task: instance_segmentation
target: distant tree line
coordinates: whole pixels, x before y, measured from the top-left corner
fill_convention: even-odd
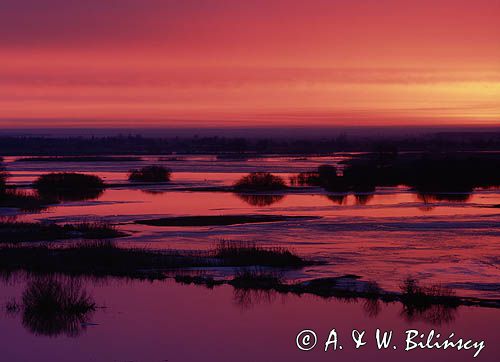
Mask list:
[[[218,137],[168,137],[158,138],[139,136],[87,137],[38,137],[4,136],[0,137],[0,155],[115,155],[136,154],[140,155],[181,153],[192,154],[280,154],[324,154],[334,152],[372,152],[395,153],[403,151],[438,151],[493,150],[500,150],[500,132],[445,132],[431,134],[424,136],[374,137],[341,135],[336,137],[320,139],[297,139]]]

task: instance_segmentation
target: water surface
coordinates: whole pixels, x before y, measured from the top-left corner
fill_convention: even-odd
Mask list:
[[[417,194],[406,187],[380,188],[369,194],[332,194],[318,188],[303,188],[284,193],[260,194],[241,194],[192,188],[229,186],[246,172],[269,171],[287,178],[298,172],[309,171],[324,163],[337,165],[351,155],[340,154],[327,157],[268,157],[246,160],[219,160],[209,155],[176,155],[176,161],[160,161],[173,169],[173,180],[168,184],[140,186],[127,182],[127,170],[158,162],[166,156],[149,156],[138,162],[66,163],[42,162],[16,162],[16,157],[7,157],[5,164],[12,176],[10,182],[28,189],[35,178],[45,172],[70,171],[97,174],[113,185],[96,199],[61,203],[36,212],[21,212],[11,209],[0,209],[1,217],[19,220],[69,222],[100,220],[109,221],[130,235],[117,242],[121,245],[157,249],[205,250],[221,239],[253,241],[260,244],[287,247],[304,257],[325,263],[284,273],[285,281],[294,282],[318,277],[354,274],[378,283],[385,290],[398,291],[403,279],[411,275],[424,284],[438,283],[452,288],[458,296],[500,299],[500,208],[500,189],[485,189],[447,198],[436,198]],[[409,315],[399,303],[384,304],[361,300],[322,299],[318,297],[240,292],[227,285],[211,289],[177,284],[171,280],[160,282],[110,280],[85,280],[85,286],[101,307],[92,315],[91,323],[79,326],[77,334],[70,337],[63,330],[59,335],[50,337],[33,332],[20,315],[1,314],[2,358],[8,361],[200,361],[322,361],[341,360],[364,361],[378,360],[397,361],[447,360],[472,361],[471,351],[376,351],[373,345],[355,352],[352,347],[337,352],[300,352],[295,345],[295,335],[304,328],[316,329],[323,338],[335,327],[346,344],[352,328],[365,329],[372,336],[376,328],[394,330],[402,347],[403,330],[414,328],[427,332],[432,329],[486,341],[487,346],[477,361],[496,361],[500,359],[497,331],[500,315],[497,309],[466,307],[443,310],[437,309]],[[159,227],[134,224],[135,220],[175,216],[228,215],[256,214],[309,216],[313,218],[271,223],[202,227]],[[3,306],[12,298],[20,298],[27,281],[23,275],[1,281],[0,302]],[[223,268],[204,271],[224,279],[234,271]]]

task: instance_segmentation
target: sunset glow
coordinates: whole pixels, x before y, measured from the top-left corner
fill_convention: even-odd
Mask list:
[[[246,1],[224,0],[125,0],[119,1],[3,0],[0,7],[0,127],[125,126],[133,122],[138,126],[387,125],[498,125],[500,120],[500,1],[496,0],[408,0],[264,0]]]

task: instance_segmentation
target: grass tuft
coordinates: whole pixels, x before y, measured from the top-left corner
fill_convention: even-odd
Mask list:
[[[403,281],[400,287],[402,296],[402,300],[405,305],[418,308],[421,307],[426,307],[429,305],[438,303],[445,304],[455,304],[457,300],[454,292],[450,289],[438,284],[427,286],[421,286],[416,279],[409,277]]]
[[[215,246],[213,252],[215,258],[223,260],[223,262],[231,265],[248,266],[261,266],[284,267],[301,267],[308,264],[304,259],[294,254],[289,249],[278,247],[266,247],[258,246],[252,242],[220,240]]]

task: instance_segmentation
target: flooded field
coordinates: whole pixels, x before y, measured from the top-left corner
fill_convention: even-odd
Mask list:
[[[20,221],[45,221],[68,222],[100,220],[111,222],[130,235],[119,242],[158,249],[208,249],[219,239],[252,241],[266,245],[288,246],[301,255],[326,261],[326,265],[310,267],[300,271],[290,272],[289,278],[309,278],[332,274],[354,274],[375,280],[386,288],[394,290],[408,274],[423,280],[453,285],[462,295],[500,298],[499,242],[500,225],[500,189],[477,190],[456,200],[439,200],[417,194],[407,187],[379,188],[373,193],[349,194],[329,193],[319,188],[305,187],[289,192],[281,192],[250,194],[197,189],[203,187],[230,185],[247,172],[266,171],[288,178],[295,173],[312,170],[324,163],[336,165],[352,156],[346,154],[327,157],[268,157],[246,160],[219,160],[214,156],[205,155],[172,157],[148,156],[139,161],[125,162],[20,162],[18,157],[6,157],[5,164],[11,176],[9,182],[28,186],[38,176],[47,172],[72,171],[96,174],[115,187],[107,188],[97,199],[62,203],[38,212],[20,212],[6,208],[1,212],[5,217],[13,216]],[[201,227],[169,227],[138,225],[133,222],[141,219],[180,216],[221,215],[250,215],[255,214],[297,216],[313,216],[317,218],[270,223]],[[167,165],[173,170],[171,183],[158,185],[138,185],[127,182],[127,173],[130,169],[157,162]]]
[[[98,361],[142,361],[146,362],[215,360],[220,361],[323,361],[340,360],[373,361],[374,355],[389,361],[447,360],[460,361],[496,361],[500,353],[496,337],[500,314],[497,309],[464,307],[447,311],[434,311],[421,315],[408,315],[399,304],[386,304],[352,300],[346,301],[308,296],[277,295],[269,293],[239,293],[225,285],[211,290],[200,286],[186,286],[167,281],[153,283],[110,279],[97,282],[87,282],[89,290],[99,307],[82,323],[61,322],[54,325],[27,318],[20,313],[2,314],[0,329],[2,340],[2,359],[11,362],[64,360],[77,362]],[[427,334],[431,329],[446,336],[453,332],[464,338],[482,338],[486,345],[477,358],[473,358],[474,350],[420,350],[404,351],[404,332],[408,329],[415,329]],[[343,349],[325,351],[321,345],[309,352],[300,351],[295,345],[295,334],[306,328],[312,329],[325,341],[330,330],[336,328]],[[0,283],[0,302],[21,296],[26,285],[23,278],[13,278]],[[374,337],[376,328],[393,332],[396,349],[376,351]],[[350,334],[353,328],[366,330],[368,345],[356,351]],[[223,342],[224,348],[215,347]]]
[[[271,156],[245,160],[230,160],[208,155],[149,156],[130,161],[80,162],[19,161],[19,157],[5,157],[4,165],[10,175],[9,184],[32,193],[31,183],[39,176],[51,172],[79,172],[100,176],[109,186],[101,194],[86,200],[61,202],[36,211],[21,211],[11,208],[0,209],[0,219],[10,221],[71,223],[101,221],[111,223],[128,236],[116,240],[117,245],[158,250],[208,250],[221,240],[247,241],[257,245],[287,248],[316,264],[282,272],[287,283],[301,282],[323,277],[354,275],[364,281],[375,282],[385,291],[398,292],[404,279],[411,277],[425,284],[438,284],[451,289],[457,296],[496,300],[500,298],[500,188],[476,189],[471,193],[439,197],[419,194],[406,186],[378,187],[374,192],[332,193],[318,187],[293,187],[286,191],[251,193],[230,191],[229,186],[249,172],[270,172],[287,180],[299,172],[311,171],[324,163],[341,167],[353,154],[338,154],[327,157],[295,157]],[[83,283],[99,306],[90,319],[76,323],[70,333],[63,327],[50,334],[32,327],[19,313],[6,313],[0,326],[5,344],[4,355],[8,361],[25,361],[36,355],[42,360],[50,360],[57,353],[72,356],[71,361],[191,361],[215,358],[220,361],[286,360],[290,361],[331,360],[333,355],[318,351],[305,354],[295,348],[294,335],[303,328],[312,328],[327,334],[332,327],[347,336],[355,326],[372,332],[377,328],[393,329],[401,334],[407,329],[469,332],[490,342],[478,360],[495,361],[500,353],[493,341],[500,314],[498,309],[460,306],[449,310],[428,310],[424,313],[408,314],[400,304],[357,300],[325,299],[309,295],[251,292],[243,293],[227,285],[208,289],[202,286],[184,286],[171,280],[151,282],[121,279],[94,280],[84,278]],[[150,226],[136,221],[162,218],[252,215],[290,217],[281,221],[202,226]],[[162,164],[172,169],[172,180],[167,183],[132,183],[127,180],[128,171],[149,164]],[[3,277],[0,298],[2,304],[19,297],[33,276],[17,275]],[[429,351],[406,353],[399,351],[380,351],[387,361],[430,359]],[[373,360],[373,350],[356,351],[352,349],[335,352],[350,360]],[[226,267],[195,268],[218,279],[228,278],[235,270]],[[435,356],[461,361],[472,360],[470,351],[447,351]],[[222,338],[227,348],[214,350]],[[21,346],[27,343],[33,348],[23,351]],[[273,317],[278,322],[268,324]]]

